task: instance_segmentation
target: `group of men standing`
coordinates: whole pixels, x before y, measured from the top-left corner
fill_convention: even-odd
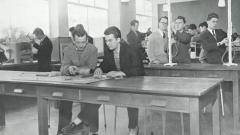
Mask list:
[[[200,28],[200,33],[194,37],[185,31],[185,27],[186,21],[183,16],[178,16],[172,26],[171,40],[172,44],[172,53],[173,59],[172,57],[173,62],[178,63],[190,63],[190,43],[192,40],[194,38],[194,40],[200,43],[202,48],[200,56],[200,62],[203,63],[219,64],[222,63],[222,56],[225,51],[228,42],[227,35],[223,30],[217,29],[217,25],[219,17],[216,13],[210,13],[207,17],[207,26],[205,23],[201,23]],[[158,30],[150,35],[147,47],[147,53],[151,63],[157,63],[155,64],[164,63],[168,63],[168,38],[164,35],[167,35],[168,17],[160,17],[158,25]]]

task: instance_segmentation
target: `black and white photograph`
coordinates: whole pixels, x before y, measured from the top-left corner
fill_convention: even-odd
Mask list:
[[[240,0],[0,0],[0,135],[240,135],[240,43]]]

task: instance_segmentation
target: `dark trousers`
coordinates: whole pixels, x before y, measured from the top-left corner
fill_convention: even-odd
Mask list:
[[[81,111],[78,115],[78,119],[79,117],[83,122],[87,123],[90,127],[90,131],[93,132],[97,132],[98,130],[99,124],[98,126],[99,121],[98,114],[98,110],[100,106],[101,105],[86,103],[81,103]],[[59,118],[58,131],[59,131],[64,127],[70,123],[72,118],[72,101],[60,101],[59,110]]]
[[[129,122],[128,127],[129,129],[133,129],[137,127],[138,123],[138,108],[129,108],[128,106],[127,110],[128,112]]]

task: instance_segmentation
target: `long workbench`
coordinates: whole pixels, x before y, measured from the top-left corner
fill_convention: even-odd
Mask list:
[[[48,77],[38,76],[36,72],[5,71],[0,71],[1,76],[0,81],[0,94],[3,95],[17,96],[32,97],[36,97],[38,101],[38,107],[39,135],[48,135],[48,100],[68,100],[82,102],[101,104],[107,104],[126,107],[134,107],[164,111],[168,111],[188,113],[190,116],[190,135],[200,135],[200,124],[199,122],[201,110],[206,104],[213,103],[213,135],[221,135],[220,128],[219,101],[219,90],[222,79],[212,78],[204,78],[160,77],[153,76],[137,77],[126,78],[119,80],[94,80],[91,78],[82,78],[58,76],[53,77],[47,76]]]
[[[232,98],[233,104],[233,118],[234,130],[236,133],[239,126],[239,81],[240,75],[239,77],[240,70],[240,66],[230,66],[230,67],[222,65],[212,64],[207,64],[193,63],[191,64],[180,64],[173,66],[165,66],[161,64],[154,64],[146,65],[145,68],[146,75],[154,76],[169,77],[190,77],[199,78],[203,77],[210,78],[221,78],[225,81],[228,82],[232,82],[233,86],[233,100]]]

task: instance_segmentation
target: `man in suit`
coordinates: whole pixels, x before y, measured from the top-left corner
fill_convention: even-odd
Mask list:
[[[205,21],[199,24],[199,30],[200,32],[196,39],[199,43],[200,42],[199,39],[200,33],[205,32],[203,31],[207,30],[208,26],[207,22]],[[202,47],[202,44],[201,46],[201,50],[199,55],[199,59],[200,63],[207,63],[206,58],[206,51],[205,53]]]
[[[226,37],[227,37],[227,35],[224,31],[220,29],[216,29],[219,17],[216,13],[209,13],[207,19],[208,29],[205,31],[201,33],[199,38],[202,45],[202,47],[206,53],[206,62],[209,63],[214,64],[218,64],[222,63],[222,56],[225,51],[226,48],[225,45],[228,41]]]
[[[107,47],[107,49],[105,49],[103,61],[100,65],[100,67],[95,70],[94,75],[97,76],[101,76],[103,72],[104,73],[107,73],[107,76],[112,77],[119,77],[128,76],[126,77],[135,76],[139,76],[144,75],[144,69],[143,64],[139,55],[138,52],[134,51],[134,47],[129,45],[122,39],[121,38],[121,33],[120,31],[117,27],[114,26],[107,28],[104,33],[105,35],[105,39]],[[138,109],[136,108],[127,108],[128,112],[129,119],[129,123],[128,127],[130,132],[129,131],[129,135],[137,135],[138,133]]]
[[[145,38],[145,34],[148,34],[146,33],[142,33],[138,31],[139,23],[139,21],[137,20],[132,20],[130,23],[130,31],[127,35],[127,40],[128,44],[135,47],[137,51],[139,51],[141,55],[142,60],[145,60],[147,56],[146,57],[146,52],[144,47],[143,49],[142,42]]]
[[[95,46],[88,42],[87,38],[87,34],[85,30],[83,29],[75,29],[72,34],[73,35],[73,39],[74,45],[69,46],[64,49],[64,56],[62,64],[60,71],[61,71],[62,75],[68,75],[72,76],[79,75],[88,75],[92,74],[97,64],[97,49]],[[98,110],[100,106],[100,105],[93,104],[87,103],[81,103],[81,111],[75,119],[71,122],[70,123],[72,116],[72,101],[60,101],[59,113],[59,117],[58,134],[61,135],[73,134],[81,132],[85,130],[89,126],[91,134],[92,135],[97,135],[98,129]]]
[[[173,29],[173,34],[174,40],[173,44],[175,42],[177,49],[177,53],[175,57],[173,57],[173,62],[180,63],[191,63],[190,58],[190,54],[189,52],[191,39],[191,35],[187,33],[184,29],[186,22],[186,21],[185,17],[179,15],[175,21],[175,23]]]
[[[45,35],[42,29],[38,28],[36,28],[33,32],[33,33],[35,37],[33,41],[32,39],[33,47],[34,47],[38,50],[37,53],[36,58],[37,56],[38,62],[38,71],[43,72],[50,72],[51,70],[51,56],[53,48],[52,43],[49,38]],[[40,44],[38,44],[37,45],[36,40],[40,41]]]
[[[162,63],[167,63],[168,61],[167,55],[165,51],[166,51],[168,43],[167,33],[168,19],[166,16],[164,16],[160,18],[158,22],[158,30],[154,32],[149,36],[149,40],[147,46],[147,51],[148,57],[151,63],[157,64]]]

